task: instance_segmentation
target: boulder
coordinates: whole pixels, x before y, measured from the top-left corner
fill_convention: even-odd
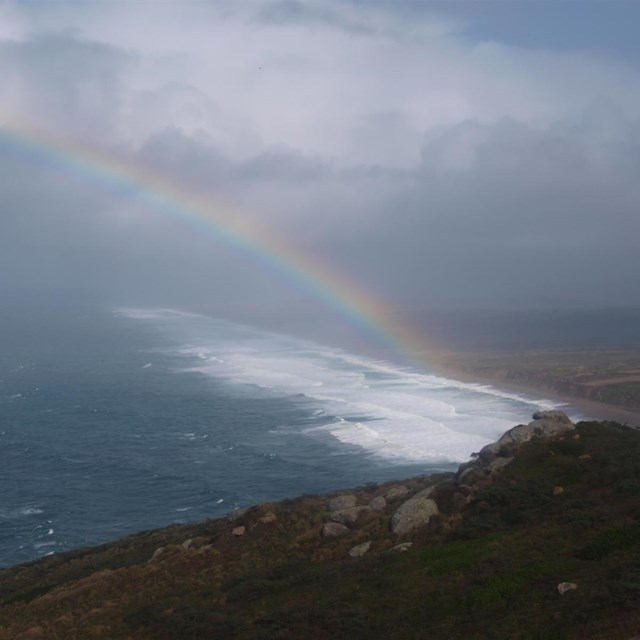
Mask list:
[[[332,511],[340,510],[348,508],[353,507],[357,504],[357,499],[355,495],[351,494],[346,494],[335,497],[331,500],[329,504],[329,510]]]
[[[376,511],[381,511],[385,509],[387,504],[386,499],[382,496],[376,496],[370,501],[368,506],[371,510]]]
[[[532,416],[534,420],[551,420],[558,421],[566,423],[571,424],[571,420],[569,418],[564,412],[557,410],[543,410],[535,412]]]
[[[458,475],[457,479],[459,484],[462,485],[471,486],[485,478],[485,473],[482,469],[477,466],[473,465],[466,468]]]
[[[370,511],[370,508],[366,506],[355,506],[351,507],[333,511],[330,515],[331,521],[346,524],[354,524],[357,520],[361,513]]]
[[[324,524],[321,532],[323,537],[333,538],[338,537],[344,536],[350,532],[349,528],[342,524],[334,522],[329,522]]]
[[[351,548],[348,553],[350,557],[360,557],[367,553],[371,545],[371,541],[368,541],[357,545]]]
[[[385,497],[388,502],[400,499],[405,497],[408,493],[408,489],[403,485],[397,485],[392,487],[386,492]]]
[[[391,531],[397,535],[404,535],[414,530],[427,524],[432,516],[438,514],[438,507],[434,500],[428,497],[417,495],[403,503],[392,516],[390,525]]]
[[[276,514],[270,511],[271,512],[267,512],[264,516],[259,518],[259,522],[264,523],[262,524],[267,524],[275,522],[277,518]]]
[[[388,552],[399,553],[403,553],[409,550],[411,547],[413,543],[411,542],[405,542],[394,546],[394,547],[390,548]]]
[[[246,531],[246,527],[244,526],[239,526],[234,528],[233,527],[232,532],[231,532],[233,536],[239,537],[244,535]]]
[[[152,562],[156,560],[163,552],[165,548],[166,547],[161,546],[156,549],[152,555],[152,556],[148,562]]]
[[[498,455],[500,450],[500,446],[498,442],[494,442],[483,447],[478,454],[478,460],[482,463],[487,464],[493,461]]]
[[[576,590],[579,586],[575,583],[567,582],[563,582],[559,584],[558,583],[557,590],[560,595],[564,595],[567,592],[572,590]]]
[[[568,417],[562,411],[542,411],[534,413],[534,420],[526,425],[518,425],[509,430],[498,440],[497,444],[501,446],[507,444],[520,444],[528,441],[535,437],[550,437],[562,434],[575,429],[575,427]]]

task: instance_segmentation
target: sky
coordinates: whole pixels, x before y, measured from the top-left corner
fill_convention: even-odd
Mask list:
[[[262,225],[289,245],[340,274],[375,299],[413,308],[554,308],[592,306],[638,307],[640,302],[640,48],[637,32],[640,3],[623,1],[503,0],[499,2],[359,1],[29,1],[0,3],[0,290],[81,288],[115,301],[149,304],[220,304],[282,309],[309,295],[304,286],[268,269],[253,250],[242,250],[188,216],[174,214],[126,189],[119,189],[21,148],[5,136],[20,127],[38,137],[49,135],[120,158],[227,204],[232,215]]]

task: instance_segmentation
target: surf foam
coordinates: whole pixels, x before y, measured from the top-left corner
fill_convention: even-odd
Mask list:
[[[151,322],[165,332],[174,344],[168,351],[181,360],[182,364],[177,370],[196,372],[227,382],[230,393],[267,393],[312,405],[322,424],[310,428],[290,426],[281,430],[282,435],[293,428],[312,437],[329,436],[342,443],[359,447],[372,454],[401,462],[454,462],[467,460],[469,456],[516,424],[529,421],[532,411],[558,406],[551,401],[503,391],[488,385],[462,382],[436,375],[431,372],[414,370],[309,341],[195,314],[163,309],[147,310],[119,310],[121,314],[133,319]]]

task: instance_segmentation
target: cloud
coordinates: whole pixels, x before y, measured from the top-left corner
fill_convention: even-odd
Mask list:
[[[98,128],[102,137],[111,135],[118,126],[122,114],[124,86],[122,79],[123,71],[132,61],[132,57],[113,46],[84,39],[72,31],[31,36],[22,41],[7,40],[0,42],[0,72],[4,78],[0,92],[3,102],[3,111],[18,114],[23,118],[56,128],[67,128],[71,125],[74,132],[89,137],[94,137],[94,131]]]
[[[192,188],[207,189],[238,204],[238,214],[260,218],[289,240],[351,274],[380,295],[426,304],[483,298],[535,301],[561,297],[623,302],[638,293],[638,205],[640,74],[631,61],[568,46],[560,50],[483,38],[473,30],[475,14],[412,3],[219,2],[153,4],[105,3],[12,5],[11,26],[0,32],[1,125],[10,126],[11,114],[66,135],[111,148]],[[55,172],[34,169],[5,151],[0,185],[7,207],[0,216],[0,247],[17,280],[80,280],[117,291],[191,295],[251,296],[266,292],[285,296],[288,285],[274,282],[259,263],[136,201],[126,201]]]

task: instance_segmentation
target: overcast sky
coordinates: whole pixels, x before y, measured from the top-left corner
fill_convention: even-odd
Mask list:
[[[639,305],[640,290],[640,3],[505,0],[501,2],[323,1],[86,2],[2,2],[0,10],[0,130],[17,121],[120,154],[193,185],[211,190],[348,276],[372,294],[412,306],[506,306]],[[237,249],[181,220],[50,164],[40,164],[0,138],[0,288],[84,287],[127,302],[257,302],[295,299],[301,292]]]

